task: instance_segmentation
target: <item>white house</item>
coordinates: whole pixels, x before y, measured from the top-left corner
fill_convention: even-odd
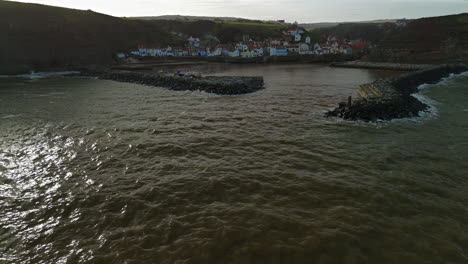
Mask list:
[[[290,29],[286,29],[288,30],[282,33],[285,35],[293,36],[297,34],[297,29],[293,28],[288,28]]]
[[[314,51],[310,50],[310,46],[308,44],[302,43],[300,44],[299,45],[299,54],[304,55],[309,55],[314,54]]]
[[[323,55],[323,50],[320,44],[318,43],[317,43],[313,46],[313,50],[316,55]]]
[[[305,43],[307,44],[311,44],[311,38],[310,37],[306,37],[305,39]]]
[[[233,57],[239,57],[240,55],[240,51],[237,49],[233,50],[235,51],[230,51],[228,54],[228,56]]]
[[[208,56],[221,56],[223,53],[223,48],[221,47],[216,47],[212,52],[211,49],[208,49]]]
[[[276,49],[277,51],[276,47],[269,47],[269,55],[272,56],[277,56],[277,54]]]
[[[345,54],[349,55],[353,53],[353,50],[351,46],[347,45],[342,45],[344,46],[340,46],[340,52],[341,54]]]
[[[145,57],[143,56],[147,56],[147,49],[143,47],[139,47],[139,55]]]
[[[338,42],[333,42],[333,43],[330,47],[330,53],[332,54],[336,54],[340,53],[340,46]]]
[[[259,57],[260,56],[264,56],[264,49],[262,48],[258,48],[256,51]]]
[[[160,54],[163,56],[175,56],[174,49],[173,51],[172,47],[169,46],[165,49],[161,49]]]
[[[177,49],[174,53],[175,56],[188,56],[189,54],[188,50],[184,49]]]
[[[250,58],[255,57],[255,53],[252,51],[242,51],[240,54],[241,57],[244,58]]]
[[[286,32],[284,32],[284,35],[287,35],[294,36],[298,34],[300,34],[300,35],[305,33],[302,29],[296,28],[288,28]]]
[[[296,34],[294,37],[295,42],[297,42],[301,41],[302,37],[302,35],[300,34]]]
[[[194,47],[198,47],[196,48],[200,47],[200,40],[199,38],[195,38],[191,36],[186,40],[188,40],[190,45]]]

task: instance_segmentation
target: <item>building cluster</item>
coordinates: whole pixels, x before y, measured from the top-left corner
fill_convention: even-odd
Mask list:
[[[200,38],[191,36],[186,38],[187,42],[186,47],[167,47],[163,48],[159,47],[155,47],[139,46],[137,50],[131,52],[133,55],[145,57],[176,57],[197,56],[218,57],[251,58],[269,56],[284,56],[313,55],[320,56],[330,54],[340,54],[349,55],[358,52],[363,52],[367,46],[366,41],[356,40],[351,41],[339,39],[333,36],[324,37],[325,41],[322,43],[313,43],[311,38],[303,29],[296,27],[292,27],[285,31],[281,37],[269,38],[262,41],[254,41],[245,35],[244,40],[236,43],[226,44],[202,45]],[[178,35],[183,37],[183,34]],[[125,56],[121,54],[118,56]]]

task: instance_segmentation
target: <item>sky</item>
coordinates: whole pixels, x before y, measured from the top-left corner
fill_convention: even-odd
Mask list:
[[[468,12],[468,0],[280,0],[276,1],[264,0],[200,0],[196,1],[190,0],[27,0],[22,2],[36,3],[80,9],[90,9],[97,12],[121,17],[140,16],[181,15],[206,16],[235,17],[252,19],[271,20],[277,20],[284,19],[289,22],[297,21],[301,23],[316,22],[344,22],[402,18],[415,18],[453,14]]]

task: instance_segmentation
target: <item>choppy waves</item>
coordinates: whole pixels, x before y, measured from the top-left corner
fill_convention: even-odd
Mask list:
[[[452,74],[448,77],[442,79],[439,83],[435,84],[423,84],[418,87],[418,93],[411,95],[420,101],[428,106],[428,109],[419,113],[419,117],[410,118],[406,118],[401,120],[394,120],[390,122],[415,122],[419,123],[424,122],[431,120],[437,119],[439,117],[438,102],[427,95],[428,90],[435,87],[447,87],[453,85],[454,81],[466,78],[468,75],[468,71],[460,74]]]
[[[430,97],[439,102],[438,109],[441,118],[415,125],[409,122],[388,124],[383,127],[357,125],[350,122],[331,122],[318,114],[341,98],[346,98],[357,84],[371,81],[377,77],[363,70],[322,68],[318,66],[279,66],[243,66],[225,74],[243,75],[246,71],[265,76],[267,89],[254,94],[241,96],[213,96],[201,93],[176,92],[151,87],[89,79],[47,79],[17,87],[0,83],[0,114],[11,117],[0,120],[0,262],[15,263],[357,263],[465,263],[468,249],[466,220],[468,216],[466,205],[468,181],[466,175],[468,155],[464,142],[468,142],[464,121],[467,98],[462,94],[449,98],[430,87]],[[337,83],[330,83],[330,75],[337,76]],[[447,109],[447,105],[454,105],[456,109]]]

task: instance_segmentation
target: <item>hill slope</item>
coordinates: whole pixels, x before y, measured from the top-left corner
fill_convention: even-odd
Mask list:
[[[253,21],[251,20],[242,18],[228,17],[220,17],[198,16],[194,16],[174,15],[165,15],[161,16],[157,16],[137,17],[130,17],[130,19],[151,20],[165,20],[186,21],[198,21],[202,20],[209,21],[220,21],[227,22],[244,21],[248,22],[249,21]]]
[[[165,45],[172,44],[179,44],[180,40],[165,31],[155,24],[141,21],[126,20],[93,12],[40,5],[4,1],[0,1],[0,31],[3,35],[0,39],[0,73],[16,73],[53,67],[78,66],[93,64],[107,64],[113,62],[113,54],[120,50],[134,49],[139,44]]]
[[[379,48],[372,54],[371,59],[375,60],[396,61],[404,61],[425,63],[438,62],[453,62],[467,60],[468,56],[468,13],[463,14],[438,17],[425,18],[414,20],[405,27],[397,28],[384,35],[378,44]]]
[[[323,28],[318,28],[312,31],[320,35],[333,35],[340,38],[351,39],[361,39],[369,41],[377,46],[370,55],[369,59],[373,61],[401,62],[410,63],[448,63],[453,62],[468,61],[468,13],[455,15],[424,18],[413,20],[405,26],[400,27],[392,23],[344,23],[333,27]]]
[[[322,35],[331,35],[336,36],[342,39],[362,39],[373,43],[377,43],[382,40],[387,30],[376,23],[343,23],[333,27],[321,28],[314,30]]]
[[[288,27],[283,25],[266,23],[255,22],[251,21],[247,22],[218,22],[202,20],[196,21],[185,21],[163,20],[155,20],[147,23],[152,23],[170,32],[180,32],[189,35],[201,37],[208,36],[214,36],[222,43],[228,43],[242,40],[244,35],[249,35],[249,37],[255,40],[262,40],[269,37],[281,36],[283,31]]]

